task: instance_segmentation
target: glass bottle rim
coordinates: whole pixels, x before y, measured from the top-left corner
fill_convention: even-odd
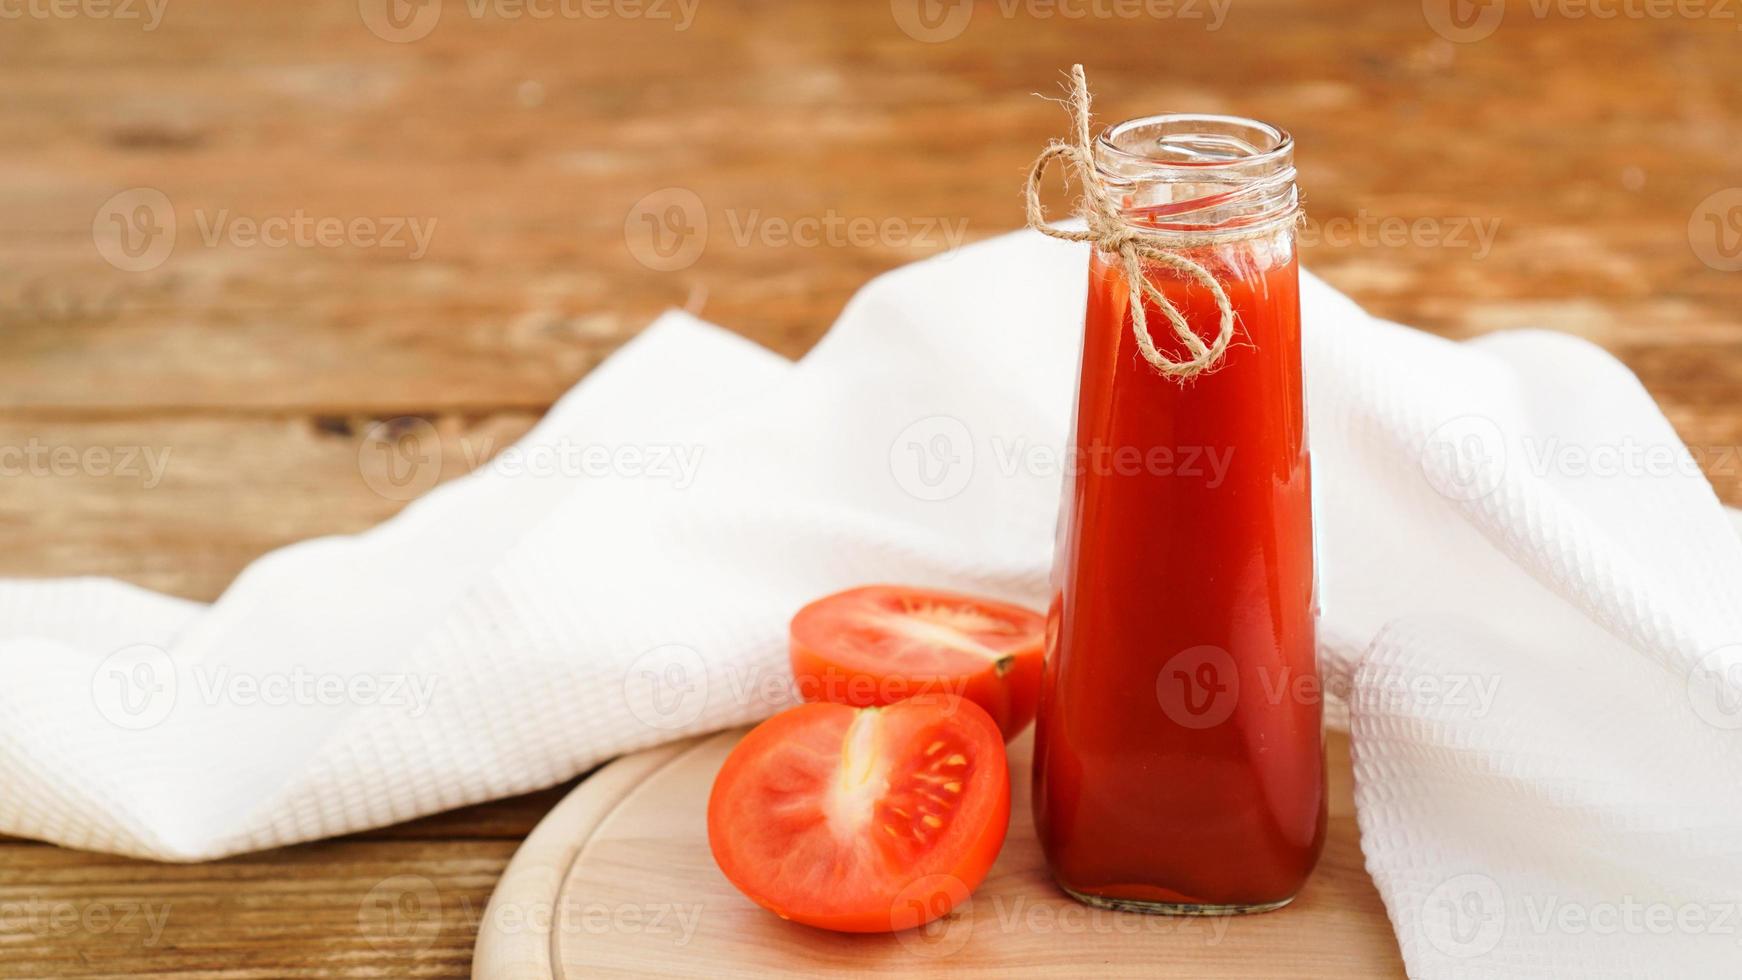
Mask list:
[[[1124,217],[1132,224],[1158,232],[1219,235],[1269,227],[1294,218],[1298,213],[1292,134],[1279,127],[1246,117],[1206,113],[1167,113],[1127,119],[1104,129],[1094,143],[1095,163],[1099,177],[1125,201]]]
[[[1289,132],[1279,127],[1251,118],[1231,115],[1204,113],[1163,113],[1124,120],[1104,129],[1097,139],[1096,153],[1156,167],[1178,168],[1201,172],[1208,169],[1262,167],[1278,163],[1289,164],[1295,141]],[[1167,136],[1185,135],[1199,137],[1214,136],[1229,141],[1238,140],[1241,133],[1251,134],[1257,140],[1243,140],[1246,152],[1234,157],[1203,160],[1167,159],[1152,153],[1137,152],[1122,145],[1122,140],[1130,140],[1133,134],[1144,130],[1164,131]],[[1181,145],[1176,142],[1167,145],[1177,151]],[[1218,134],[1217,128],[1228,130]]]

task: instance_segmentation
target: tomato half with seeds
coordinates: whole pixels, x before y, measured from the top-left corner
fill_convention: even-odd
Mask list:
[[[948,695],[915,698],[882,708],[820,703],[798,705],[758,725],[735,746],[716,778],[708,806],[708,835],[714,860],[733,885],[758,904],[789,920],[843,932],[888,932],[921,925],[949,912],[981,882],[1002,847],[1009,819],[1010,787],[1004,743],[993,720],[974,703]]]
[[[1041,677],[1045,623],[1043,614],[1013,604],[949,591],[875,584],[834,594],[807,605],[791,620],[790,660],[801,697],[808,701],[825,701],[857,706],[885,705],[923,693],[951,693],[973,700],[991,715],[1008,741],[1021,732],[1035,717]]]

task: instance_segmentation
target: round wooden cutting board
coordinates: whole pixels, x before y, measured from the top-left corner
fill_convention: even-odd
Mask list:
[[[1155,917],[1090,909],[1065,897],[1050,883],[1033,830],[1029,804],[1030,735],[1012,743],[1013,808],[1009,835],[995,867],[967,904],[928,927],[892,935],[842,935],[786,922],[752,904],[732,888],[713,864],[706,841],[705,806],[714,776],[742,730],[668,745],[617,760],[581,784],[537,826],[508,867],[491,900],[478,938],[473,977],[499,980],[635,976],[722,978],[778,976],[1123,977],[1300,977],[1403,976],[1402,963],[1379,897],[1363,868],[1352,802],[1347,738],[1333,733],[1328,744],[1331,786],[1329,832],[1324,856],[1309,884],[1290,907],[1268,914],[1228,918]]]

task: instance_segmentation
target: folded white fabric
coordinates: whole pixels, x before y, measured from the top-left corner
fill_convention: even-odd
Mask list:
[[[785,621],[808,598],[870,580],[942,585],[1043,605],[1081,322],[1086,260],[1081,249],[1024,231],[895,271],[866,286],[811,355],[794,365],[683,314],[669,314],[584,380],[520,443],[474,474],[438,488],[368,534],[304,542],[259,559],[210,607],[94,580],[0,583],[0,831],[79,847],[168,860],[197,860],[345,833],[556,783],[616,753],[755,719],[787,703]],[[1628,371],[1587,343],[1550,333],[1508,333],[1459,344],[1376,320],[1310,276],[1303,285],[1310,421],[1319,509],[1325,670],[1353,734],[1363,846],[1415,976],[1730,976],[1742,955],[1742,665],[1742,542],[1671,428]]]

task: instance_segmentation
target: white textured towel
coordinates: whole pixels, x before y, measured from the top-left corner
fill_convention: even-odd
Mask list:
[[[1026,231],[895,271],[863,289],[816,351],[794,365],[690,317],[671,313],[590,375],[524,441],[475,473],[434,490],[373,532],[306,542],[261,558],[210,607],[95,580],[0,583],[0,831],[81,847],[170,860],[197,860],[354,831],[555,783],[617,753],[754,719],[786,703],[785,622],[803,601],[841,587],[882,580],[951,586],[1043,605],[1083,307],[1085,253]],[[1734,976],[1742,958],[1742,545],[1705,479],[1647,394],[1621,365],[1586,342],[1550,333],[1512,332],[1458,344],[1374,319],[1310,276],[1304,284],[1310,422],[1318,502],[1325,672],[1352,729],[1363,847],[1415,976]]]

